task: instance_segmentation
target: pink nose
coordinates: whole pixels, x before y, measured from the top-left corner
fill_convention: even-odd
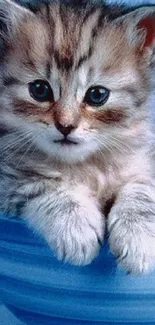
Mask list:
[[[71,132],[75,127],[73,125],[69,125],[65,126],[62,124],[58,122],[56,122],[55,125],[58,130],[65,136],[66,136],[71,133]]]

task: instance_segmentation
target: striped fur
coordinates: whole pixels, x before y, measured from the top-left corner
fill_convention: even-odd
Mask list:
[[[109,241],[111,249],[118,258],[119,262],[130,272],[141,273],[151,268],[155,261],[155,218],[154,163],[151,151],[152,126],[149,117],[150,112],[149,101],[152,94],[151,75],[154,63],[155,25],[155,8],[150,6],[132,9],[117,5],[113,6],[106,5],[103,1],[39,1],[36,6],[29,5],[22,7],[9,0],[1,0],[0,5],[0,46],[1,50],[0,71],[0,127],[1,131],[0,144],[0,208],[9,215],[23,217],[29,225],[44,237],[59,259],[63,259],[74,264],[82,265],[90,263],[97,253],[103,241],[106,227],[109,232]],[[38,102],[29,93],[29,83],[39,79],[46,80],[52,89],[54,98],[52,101]],[[88,89],[96,84],[111,90],[108,100],[101,107],[93,107],[84,100]],[[64,129],[69,133],[66,145],[63,141]],[[106,225],[105,214],[108,214]]]

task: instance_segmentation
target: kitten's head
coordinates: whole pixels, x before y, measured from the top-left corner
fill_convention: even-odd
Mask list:
[[[0,43],[1,49],[0,72],[0,89],[1,93],[0,112],[1,121],[11,130],[17,130],[11,134],[16,139],[17,134],[22,134],[21,138],[28,139],[28,146],[34,145],[40,150],[48,155],[69,163],[81,161],[98,152],[107,150],[111,151],[114,146],[119,147],[123,145],[120,141],[127,141],[128,137],[136,136],[136,130],[145,116],[145,103],[150,90],[150,72],[155,44],[155,6],[146,6],[127,12],[116,6],[112,8],[100,3],[82,2],[80,7],[75,1],[53,1],[36,7],[33,11],[20,6],[9,0],[0,0],[0,24],[1,34]]]

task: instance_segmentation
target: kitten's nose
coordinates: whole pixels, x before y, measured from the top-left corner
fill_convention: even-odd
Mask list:
[[[74,128],[74,126],[73,125],[69,125],[65,126],[62,124],[58,122],[56,122],[55,125],[58,130],[65,136],[67,136],[70,132],[71,134],[71,132]]]

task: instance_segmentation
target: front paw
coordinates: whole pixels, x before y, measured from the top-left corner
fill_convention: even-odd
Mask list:
[[[154,215],[147,216],[146,211],[143,213],[138,212],[136,208],[133,203],[130,207],[125,206],[121,206],[117,205],[113,207],[110,213],[108,221],[109,241],[110,246],[111,250],[117,258],[117,261],[120,266],[123,266],[128,273],[139,274],[146,273],[152,269],[155,263],[155,219]]]
[[[91,218],[84,213],[72,216],[67,215],[56,221],[54,225],[53,230],[49,235],[48,242],[55,254],[58,259],[76,265],[85,265],[90,264],[95,257],[98,253],[102,242],[104,237],[104,220],[102,216],[98,213]],[[60,221],[63,220],[63,222]]]

